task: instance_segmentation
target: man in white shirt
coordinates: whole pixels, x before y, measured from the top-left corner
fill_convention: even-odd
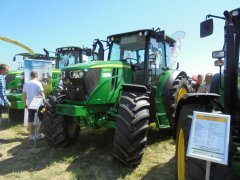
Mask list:
[[[206,74],[205,79],[205,83],[201,84],[197,92],[200,93],[210,93],[210,87],[212,79],[212,75],[213,74],[210,73]]]
[[[30,75],[31,79],[30,81],[24,84],[23,89],[23,99],[25,106],[25,108],[29,108],[28,107],[32,101],[35,96],[42,96],[44,100],[45,98],[44,91],[43,87],[41,83],[38,79],[38,72],[36,71],[32,71]],[[34,139],[34,135],[33,126],[34,118],[36,111],[37,110],[28,109],[28,126],[30,133],[29,138],[30,140]],[[40,120],[39,123],[37,130],[37,137],[35,138],[42,138],[42,136],[43,135],[39,134],[41,126],[41,120],[43,119],[38,119]]]

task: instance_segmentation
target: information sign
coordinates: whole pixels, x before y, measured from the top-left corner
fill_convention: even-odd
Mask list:
[[[208,161],[227,165],[228,161],[229,134],[230,128],[230,115],[211,113],[200,112],[194,111],[193,116],[190,133],[189,142],[187,150],[187,156],[205,160]]]
[[[43,101],[43,97],[39,96],[35,96],[34,98],[28,107],[28,109],[30,109],[37,110],[42,103]]]

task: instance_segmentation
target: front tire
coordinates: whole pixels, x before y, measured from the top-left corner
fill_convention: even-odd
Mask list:
[[[178,120],[177,132],[176,151],[176,155],[177,159],[176,164],[176,171],[177,179],[180,180],[192,180],[192,179],[196,180],[200,180],[205,179],[206,161],[194,158],[188,157],[186,157],[186,153],[188,145],[189,138],[191,125],[192,121],[193,111],[209,112],[213,112],[213,107],[212,109],[210,105],[188,104],[190,105],[184,105],[180,111],[180,112]],[[231,173],[230,169],[230,165],[227,166],[215,163],[211,163],[211,166],[210,179],[220,179],[218,180],[225,179],[230,179]]]
[[[57,101],[61,101],[61,100],[54,97],[54,98],[51,99],[49,104],[51,104],[46,107],[46,109],[44,113],[44,117],[42,122],[43,124],[43,131],[46,140],[50,145],[60,147],[65,147],[69,145],[78,138],[80,128],[74,121],[73,117],[60,115],[55,112],[56,105]]]
[[[123,92],[120,101],[118,111],[118,115],[116,121],[116,127],[114,139],[114,144],[113,153],[114,157],[123,163],[127,165],[135,165],[139,164],[142,158],[144,149],[147,142],[147,133],[149,126],[149,97],[145,94],[133,92]]]

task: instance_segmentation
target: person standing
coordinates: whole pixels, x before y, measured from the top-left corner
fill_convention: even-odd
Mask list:
[[[9,70],[9,66],[5,64],[0,64],[0,126],[2,122],[2,115],[4,107],[5,106],[11,106],[11,104],[8,100],[6,94],[6,80],[5,78]]]
[[[23,85],[23,99],[25,106],[25,108],[29,108],[28,107],[36,95],[37,96],[42,96],[43,98],[43,100],[45,100],[45,96],[43,87],[41,83],[38,79],[38,72],[36,71],[32,71],[30,75],[31,80]],[[36,111],[37,110],[29,109],[28,110],[28,127],[30,132],[29,136],[29,140],[33,140],[35,137],[34,138],[34,133],[33,126],[34,118]],[[40,139],[44,137],[43,136],[40,132],[41,126],[41,120],[43,119],[39,119],[39,122],[37,130],[37,137],[35,138]]]
[[[201,74],[198,74],[197,78],[197,82],[192,85],[192,92],[195,93],[197,92],[199,88],[202,83],[203,77]]]
[[[210,93],[210,87],[212,79],[212,74],[211,73],[207,73],[205,77],[205,81],[204,79],[205,82],[201,85],[200,86],[197,92],[200,93]]]

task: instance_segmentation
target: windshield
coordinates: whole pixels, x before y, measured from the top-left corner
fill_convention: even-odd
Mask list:
[[[58,54],[56,67],[58,68],[62,68],[70,65],[77,64],[79,62],[80,58],[80,56],[79,58],[80,54],[79,51],[63,51]]]
[[[141,63],[144,61],[145,45],[146,37],[144,36],[140,36],[136,34],[133,35],[120,37],[121,38],[116,38],[113,42],[111,47],[110,56],[109,55],[110,60],[124,60],[127,62],[132,64]]]
[[[63,51],[59,52],[57,57],[56,64],[56,68],[62,68],[67,66],[84,62],[87,62],[91,60],[97,60],[98,58],[98,57],[97,53],[89,53],[89,51],[87,50],[81,49],[83,50]]]

